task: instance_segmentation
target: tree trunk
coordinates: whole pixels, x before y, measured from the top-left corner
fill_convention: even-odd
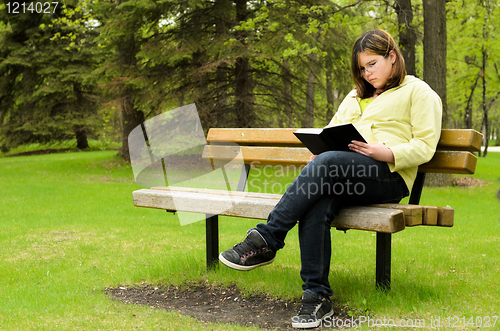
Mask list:
[[[424,79],[436,92],[441,98],[443,106],[443,128],[449,127],[447,110],[446,63],[447,50],[446,11],[445,0],[423,0],[424,24],[424,38],[423,42],[424,48]]]
[[[494,128],[489,129],[490,135],[493,138],[491,139],[495,139],[497,143],[496,145],[498,145],[500,142],[500,135],[499,137],[500,131],[498,127],[497,128],[493,127]],[[490,101],[488,107],[487,105],[487,110],[488,114],[492,106],[495,102],[500,96],[500,90]]]
[[[294,127],[293,123],[292,96],[292,84],[291,79],[290,64],[287,59],[283,58],[282,74],[283,90],[283,99],[284,103],[283,110],[283,118],[280,122],[280,127],[284,126],[287,127]]]
[[[125,161],[129,162],[130,160],[129,146],[128,141],[128,137],[131,131],[140,124],[145,121],[144,112],[136,110],[130,96],[126,96],[122,102],[121,120],[122,132],[122,146],[117,154],[117,155],[122,157]]]
[[[143,122],[145,121],[144,113],[134,108],[134,104],[131,95],[128,95],[123,98],[122,103],[121,116],[122,142],[122,146],[116,155],[121,157],[128,162],[130,161],[130,155],[128,141],[128,137],[132,130]]]
[[[235,100],[236,98],[235,107],[235,112],[236,116],[234,125],[237,127],[252,127],[255,123],[255,115],[253,112],[253,102],[252,89],[253,89],[250,70],[250,64],[248,58],[244,57],[239,57],[236,62],[235,69]]]
[[[214,96],[215,98],[215,108],[213,112],[215,118],[210,121],[214,125],[222,125],[218,123],[223,123],[225,118],[230,110],[229,104],[228,85],[228,73],[230,72],[228,64],[222,60],[217,66],[215,75],[216,79],[215,92]],[[220,38],[225,35],[227,31],[231,29],[230,25],[231,19],[231,11],[227,10],[229,8],[233,5],[232,1],[222,0],[215,0],[214,3],[215,12],[217,15],[215,22],[215,38]],[[218,55],[216,61],[221,60],[222,55]]]
[[[128,149],[128,136],[136,126],[144,122],[144,113],[135,109],[133,98],[134,91],[129,88],[122,87],[120,92],[121,102],[122,135],[122,145],[117,155],[122,157],[126,161],[130,161],[130,153]],[[128,39],[122,44],[123,46],[117,52],[119,62],[123,67],[135,64],[135,49],[134,51],[135,41],[133,35],[130,37],[125,37]]]
[[[331,58],[327,58],[326,73],[326,89],[327,105],[326,118],[328,122],[332,119],[333,115],[333,111],[335,107],[334,103],[333,84],[333,66]]]
[[[122,157],[126,162],[130,161],[130,156],[128,142],[128,137],[130,133],[136,126],[141,124],[145,120],[143,111],[136,110],[133,99],[133,89],[122,86],[119,95],[121,99],[122,140],[122,146],[117,154],[117,155]],[[135,66],[136,62],[136,43],[134,35],[136,29],[132,27],[129,31],[120,37],[121,41],[117,42],[117,62],[122,68],[122,75],[127,76],[127,68]],[[123,0],[114,0],[117,6],[121,4]]]
[[[474,83],[472,87],[471,86],[471,91],[468,99],[464,114],[464,125],[466,129],[471,129],[472,127],[472,102],[474,93],[481,75],[481,69],[479,73],[480,74],[478,74]]]
[[[485,72],[487,60],[487,52],[483,47],[483,51],[482,76],[482,83],[483,87],[482,92],[482,100],[483,116],[482,127],[484,152],[481,156],[481,151],[479,151],[479,156],[487,157],[487,151],[489,143],[489,129],[488,112],[488,108],[486,104],[486,83]]]
[[[415,46],[417,37],[415,28],[412,26],[413,14],[411,0],[396,0],[395,9],[397,13],[398,17],[399,35],[399,45],[403,55],[405,61],[405,65],[407,74],[412,75],[416,75],[415,62]]]
[[[77,143],[77,148],[81,150],[89,148],[87,136],[85,128],[81,127],[76,127],[74,130],[75,135]]]
[[[483,87],[482,92],[482,97],[483,119],[482,123],[483,141],[484,151],[482,156],[486,158],[489,144],[490,133],[489,124],[489,120],[488,116],[489,108],[486,103],[486,92],[487,88],[486,83],[486,68],[488,57],[488,53],[483,43],[482,52],[482,83]],[[488,29],[487,25],[489,20],[490,4],[488,0],[485,2],[486,7],[486,11],[485,20],[483,27],[483,41],[489,40],[489,36]],[[479,156],[481,156],[481,151],[479,151]]]
[[[446,59],[447,54],[446,44],[447,46],[446,13],[445,0],[423,0],[424,24],[424,37],[423,41],[424,51],[424,65],[423,78],[430,86],[441,98],[443,107],[442,120],[442,127],[445,128],[449,127],[447,112]],[[453,179],[450,174],[429,174],[428,179],[426,176],[426,181],[432,180],[440,182],[446,182]]]
[[[316,62],[317,58],[317,54],[311,53],[309,56],[309,71],[307,84],[306,91],[306,108],[304,121],[302,126],[309,128],[314,128],[314,119],[315,97],[316,73],[317,64]]]
[[[253,85],[251,71],[251,65],[249,59],[243,54],[238,57],[236,61],[235,68],[235,110],[236,117],[234,125],[237,127],[251,127],[255,125],[255,115],[253,111],[253,105],[254,101],[253,94]],[[247,4],[247,0],[235,0],[236,14],[236,21],[241,22],[246,20],[248,15]],[[244,44],[245,33],[239,33],[240,41]]]

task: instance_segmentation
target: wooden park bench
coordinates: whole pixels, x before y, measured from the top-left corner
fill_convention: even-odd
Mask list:
[[[133,191],[134,206],[162,209],[172,211],[185,211],[206,214],[206,244],[208,269],[214,267],[218,262],[219,247],[218,234],[218,215],[265,220],[270,212],[280,199],[281,194],[273,194],[244,192],[252,165],[306,166],[311,154],[292,133],[297,129],[210,129],[207,138],[208,144],[204,147],[203,158],[216,162],[227,162],[238,156],[241,160],[243,165],[237,191],[186,188],[178,187],[158,187]],[[341,230],[357,229],[376,232],[376,284],[381,288],[390,288],[391,276],[391,236],[407,227],[420,226],[429,226],[452,227],[454,218],[454,211],[451,207],[419,206],[426,173],[474,174],[477,158],[473,153],[481,149],[481,134],[473,130],[442,130],[437,152],[429,163],[421,165],[409,199],[409,204],[383,204],[343,208],[335,218],[331,226]],[[241,200],[236,204],[228,204],[230,197],[241,196]]]

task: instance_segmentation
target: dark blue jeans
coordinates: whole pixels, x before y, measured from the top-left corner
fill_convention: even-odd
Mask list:
[[[333,295],[328,279],[331,255],[331,224],[336,214],[343,206],[352,205],[363,205],[377,203],[398,202],[409,193],[405,182],[398,173],[391,173],[387,164],[354,152],[346,152],[333,151],[320,154],[304,168],[302,172],[288,188],[281,199],[268,217],[267,224],[259,223],[256,228],[265,239],[272,250],[276,251],[284,247],[286,234],[298,223],[299,239],[301,255],[301,277],[304,283],[302,290],[329,297]]]

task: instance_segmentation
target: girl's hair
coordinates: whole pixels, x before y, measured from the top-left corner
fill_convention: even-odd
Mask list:
[[[364,79],[359,64],[359,53],[364,52],[377,55],[388,56],[390,51],[394,51],[396,55],[396,60],[393,65],[391,74],[383,90],[384,91],[397,86],[401,84],[406,75],[405,63],[401,52],[390,34],[383,30],[379,29],[374,29],[363,34],[354,44],[351,59],[351,71],[356,87],[358,97],[363,98],[367,98],[373,96],[375,89],[371,84]]]

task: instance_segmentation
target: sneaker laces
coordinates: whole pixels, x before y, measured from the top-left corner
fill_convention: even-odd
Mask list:
[[[251,256],[258,253],[264,253],[270,250],[266,247],[260,247],[255,244],[248,236],[244,241],[233,246],[233,248],[242,258],[246,259]]]
[[[315,315],[320,308],[323,303],[326,299],[322,299],[324,300],[317,301],[303,302],[301,306],[297,315],[299,316],[304,315]]]

